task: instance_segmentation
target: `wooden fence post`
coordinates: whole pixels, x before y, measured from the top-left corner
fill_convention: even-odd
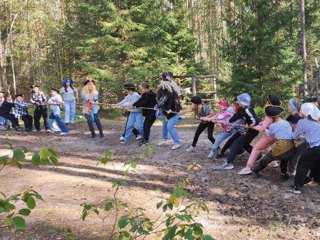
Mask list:
[[[196,76],[194,75],[192,75],[192,95],[195,96],[197,95],[196,82]]]

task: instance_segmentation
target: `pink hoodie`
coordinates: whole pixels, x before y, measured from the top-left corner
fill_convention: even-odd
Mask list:
[[[226,109],[226,110],[219,114],[212,116],[212,121],[216,122],[220,122],[222,127],[224,131],[229,131],[234,127],[225,123],[228,123],[230,118],[234,115],[235,111],[234,107],[232,106],[231,106]]]

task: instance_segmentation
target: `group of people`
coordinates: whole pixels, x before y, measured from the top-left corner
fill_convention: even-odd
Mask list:
[[[300,189],[311,180],[320,184],[320,110],[314,103],[301,103],[296,99],[291,99],[288,104],[289,116],[285,120],[283,104],[277,96],[269,95],[266,100],[265,116],[262,122],[258,117],[252,104],[251,97],[248,93],[239,94],[235,103],[231,104],[224,98],[217,103],[218,112],[214,112],[198,95],[191,98],[192,110],[182,110],[182,99],[180,87],[175,83],[171,72],[163,72],[161,77],[156,94],[147,83],[140,83],[138,92],[134,84],[129,83],[125,84],[126,96],[113,107],[126,108],[128,116],[124,132],[120,138],[120,142],[124,144],[130,141],[133,135],[139,140],[139,146],[149,144],[151,129],[157,118],[162,120],[162,140],[156,145],[161,146],[173,142],[171,149],[175,150],[181,147],[179,134],[175,127],[177,122],[184,117],[182,115],[187,112],[193,112],[200,120],[191,145],[186,151],[191,152],[195,150],[200,135],[207,129],[208,138],[212,145],[208,157],[215,160],[225,156],[227,161],[215,169],[220,170],[230,170],[234,168],[233,164],[237,157],[245,152],[250,154],[246,165],[238,174],[243,175],[252,174],[258,178],[265,167],[276,160],[280,162],[280,175],[282,181],[288,181],[290,174],[295,176],[293,192],[300,193]],[[44,118],[44,128],[48,131],[54,129],[53,122],[56,121],[61,135],[65,135],[69,133],[68,125],[74,123],[75,117],[77,90],[73,85],[73,79],[64,79],[62,89],[51,88],[49,101],[37,85],[31,86],[32,95],[28,103],[22,95],[16,95],[14,101],[10,95],[0,94],[0,126],[6,126],[9,121],[14,129],[20,130],[18,118],[24,121],[25,131],[40,131],[40,118]],[[93,139],[96,137],[94,122],[99,130],[99,137],[103,138],[104,134],[99,115],[100,103],[94,80],[89,79],[84,82],[81,94],[83,101],[83,112]],[[215,139],[213,135],[216,123],[221,126]],[[33,117],[28,114],[28,109],[32,104],[35,108]],[[251,142],[258,136],[260,131],[262,135],[252,147]],[[61,117],[61,111],[65,111],[64,122]],[[47,120],[47,108],[52,111]]]

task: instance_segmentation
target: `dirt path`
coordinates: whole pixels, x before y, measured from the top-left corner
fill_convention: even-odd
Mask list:
[[[191,192],[194,198],[205,200],[211,210],[209,215],[199,217],[199,221],[205,225],[207,232],[220,239],[320,239],[320,187],[305,187],[303,195],[294,195],[288,192],[289,187],[292,183],[292,179],[286,183],[279,183],[278,169],[269,168],[264,171],[262,179],[255,179],[250,176],[241,178],[237,173],[245,164],[246,157],[237,160],[235,169],[227,172],[213,171],[214,163],[206,157],[209,144],[204,133],[199,142],[197,152],[193,153],[184,152],[193,137],[194,128],[182,121],[179,126],[179,130],[184,146],[176,151],[171,151],[169,146],[154,147],[155,153],[152,158],[140,163],[136,171],[129,174],[126,186],[121,189],[121,200],[128,202],[132,206],[143,206],[151,216],[158,216],[155,207],[157,202],[167,196],[176,183],[188,175],[187,167],[189,163],[197,162],[203,167],[197,174],[197,178],[193,180]],[[13,143],[16,147],[23,146],[33,151],[37,151],[40,147],[54,145],[61,156],[59,167],[41,167],[37,168],[27,165],[24,169],[20,170],[14,167],[6,167],[0,174],[0,190],[8,195],[16,193],[32,187],[44,196],[45,202],[40,202],[28,220],[30,228],[26,234],[11,234],[0,228],[4,235],[0,239],[26,239],[31,236],[35,239],[64,239],[63,229],[71,228],[77,239],[102,239],[108,235],[112,219],[107,218],[103,227],[100,219],[95,216],[89,216],[87,221],[83,222],[80,218],[82,208],[79,205],[84,202],[90,202],[100,206],[112,192],[112,182],[119,177],[123,163],[129,155],[139,153],[136,140],[124,145],[119,145],[119,137],[123,127],[123,121],[107,121],[104,125],[107,130],[105,139],[91,139],[88,134],[86,125],[82,122],[76,125],[69,136],[63,137],[54,134],[38,133],[29,134],[10,132],[0,132],[0,156],[6,151],[7,147],[4,143],[6,139]],[[107,149],[115,149],[116,161],[114,167],[97,165],[98,160]],[[154,143],[159,140],[161,129],[158,122],[152,133]]]

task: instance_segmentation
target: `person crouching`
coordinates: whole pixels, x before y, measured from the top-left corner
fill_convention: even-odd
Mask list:
[[[20,95],[16,95],[14,105],[14,112],[15,116],[17,119],[21,119],[24,123],[25,129],[25,131],[29,132],[32,131],[33,125],[33,118],[32,116],[28,114],[28,106],[31,105],[25,102],[24,103],[24,98],[22,94],[18,94]]]

